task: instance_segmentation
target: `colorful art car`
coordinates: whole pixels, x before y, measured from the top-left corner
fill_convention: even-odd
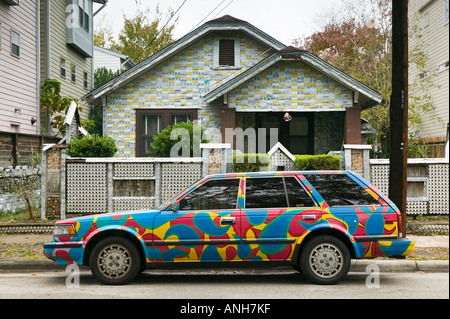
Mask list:
[[[158,209],[95,215],[63,220],[55,223],[54,241],[44,245],[45,255],[59,265],[76,264],[89,266],[94,276],[103,284],[123,284],[132,281],[148,264],[220,262],[224,266],[248,263],[283,262],[293,266],[312,282],[320,284],[335,284],[348,274],[352,258],[367,258],[381,256],[405,256],[412,253],[415,243],[401,236],[401,215],[397,207],[371,184],[352,172],[321,172],[306,171],[302,172],[276,172],[238,173],[207,176]]]

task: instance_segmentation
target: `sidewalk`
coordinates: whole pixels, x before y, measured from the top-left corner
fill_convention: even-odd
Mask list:
[[[402,259],[390,259],[386,260],[370,259],[364,259],[360,260],[352,260],[351,272],[366,272],[367,266],[376,264],[381,272],[414,272],[418,271],[441,272],[449,272],[449,260],[423,260],[425,261]],[[66,266],[55,266],[51,260],[32,260],[5,258],[0,258],[0,270],[37,270],[64,270]],[[23,234],[7,235],[0,235],[0,244],[3,243],[35,244],[44,243],[52,241],[52,234]],[[408,235],[407,237],[416,242],[416,248],[444,247],[449,248],[449,236],[420,236]]]

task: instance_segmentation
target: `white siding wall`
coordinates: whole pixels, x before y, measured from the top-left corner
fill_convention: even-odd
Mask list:
[[[30,0],[28,1],[21,1],[20,6],[10,6],[1,1],[0,6],[1,39],[0,58],[0,131],[11,131],[18,127],[20,133],[37,134],[37,124],[31,125],[31,117],[37,118],[38,106],[38,87],[37,42],[37,13],[36,0]],[[16,57],[11,54],[11,29],[20,35],[20,57]],[[15,112],[16,108],[21,111]]]
[[[120,57],[115,56],[94,48],[94,70],[98,68],[104,67],[115,72],[121,69],[121,61]]]
[[[424,49],[427,55],[426,68],[431,73],[437,74],[433,79],[436,86],[429,92],[423,92],[431,94],[436,111],[432,112],[424,113],[421,116],[422,125],[419,129],[421,138],[445,138],[447,125],[449,121],[449,68],[447,67],[441,71],[437,71],[439,65],[449,61],[449,24],[444,18],[445,0],[412,0],[410,3],[409,13],[410,19],[413,19],[414,14],[419,11],[423,19],[428,14],[428,26],[424,25],[422,19],[423,33],[423,39],[425,43]],[[410,67],[409,73],[410,79],[410,83],[419,77],[419,71],[414,67]]]

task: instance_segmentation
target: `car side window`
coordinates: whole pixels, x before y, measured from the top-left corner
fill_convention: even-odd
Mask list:
[[[221,179],[219,180],[211,180],[200,186],[184,197],[180,202],[180,210],[213,210],[232,209],[236,209],[239,186],[240,179]]]
[[[282,178],[246,178],[245,204],[245,208],[277,208],[288,207],[287,204],[286,195],[284,187]]]
[[[287,196],[288,194],[289,207],[312,207],[317,206],[312,199],[305,190],[300,184],[294,177],[287,177],[283,179],[285,179],[286,188]]]
[[[380,203],[346,174],[304,174],[305,177],[330,206],[373,206],[380,205]]]

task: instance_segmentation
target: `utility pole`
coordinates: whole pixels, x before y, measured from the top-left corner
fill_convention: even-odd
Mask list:
[[[406,216],[407,160],[408,138],[408,0],[392,0],[392,92],[390,108],[391,153],[390,158],[389,187],[389,197],[397,206],[400,210],[402,215],[402,225],[403,237],[406,237]]]

